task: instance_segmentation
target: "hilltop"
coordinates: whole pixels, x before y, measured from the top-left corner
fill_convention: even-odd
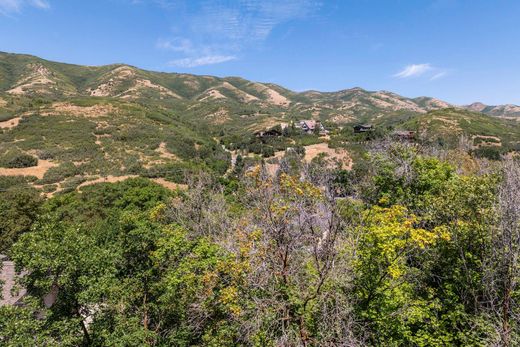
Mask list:
[[[511,118],[520,117],[520,106],[510,104],[494,106],[486,105],[478,102],[471,104],[464,107],[472,111],[479,112],[498,117],[502,117],[506,118],[509,117]]]

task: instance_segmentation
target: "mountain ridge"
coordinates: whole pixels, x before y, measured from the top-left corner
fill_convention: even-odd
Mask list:
[[[520,106],[512,104],[494,105],[487,105],[483,103],[479,102],[475,102],[471,104],[463,106],[465,108],[469,110],[478,112],[486,114],[497,117],[507,118],[509,117],[513,118],[520,117]]]
[[[34,185],[50,192],[71,189],[91,180],[136,175],[163,179],[182,184],[186,183],[186,177],[200,170],[222,175],[229,173],[239,152],[251,164],[265,160],[276,166],[281,152],[292,147],[332,153],[350,150],[353,162],[362,156],[367,141],[395,136],[396,131],[409,131],[417,135],[417,142],[447,148],[457,147],[462,138],[468,149],[496,156],[519,148],[520,123],[507,117],[498,117],[452,105],[439,99],[427,97],[408,98],[389,91],[370,91],[357,87],[334,92],[305,91],[295,92],[275,84],[250,81],[239,77],[221,77],[147,71],[125,64],[116,64],[94,67],[52,62],[32,56],[0,53],[0,174],[34,176]],[[301,121],[310,119],[323,122],[326,132],[304,132],[297,128]],[[356,134],[352,126],[363,123],[373,124],[375,131],[365,134]],[[267,138],[262,135],[267,129],[279,134],[284,129],[284,135]],[[486,105],[472,105],[484,112]]]
[[[238,77],[220,77],[179,73],[156,72],[121,63],[98,66],[86,66],[55,62],[30,55],[0,52],[0,59],[0,92],[15,95],[35,96],[42,95],[58,97],[93,96],[134,99],[144,98],[160,100],[177,99],[184,101],[228,101],[237,103],[256,104],[262,108],[272,107],[286,109],[296,106],[298,113],[319,103],[318,107],[330,108],[332,107],[359,112],[368,107],[375,112],[411,111],[424,113],[432,109],[453,106],[440,100],[427,97],[409,98],[387,91],[369,91],[359,87],[344,89],[334,92],[308,91],[296,92],[276,84],[251,81]]]
[[[520,117],[520,106],[509,104],[491,106],[480,102],[460,106],[449,103],[437,98],[425,96],[413,97],[406,97],[387,90],[370,91],[358,86],[334,91],[305,90],[297,92],[274,83],[251,81],[238,76],[219,77],[215,76],[172,72],[160,72],[144,69],[125,63],[91,66],[52,61],[32,55],[0,52],[0,92],[18,95],[44,95],[57,97],[96,96],[131,99],[148,98],[163,100],[171,98],[186,101],[229,101],[237,103],[256,104],[263,108],[271,107],[288,109],[295,107],[298,112],[307,111],[318,103],[318,108],[330,106],[348,111],[348,117],[355,113],[384,113],[404,111],[422,113],[439,109],[456,107],[486,114],[497,117]],[[310,115],[322,116],[322,109],[318,110],[314,109]],[[338,115],[326,116],[324,117],[338,119]]]

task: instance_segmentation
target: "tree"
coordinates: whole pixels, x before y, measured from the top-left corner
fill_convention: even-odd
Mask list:
[[[492,256],[488,265],[489,280],[488,284],[489,298],[493,312],[500,322],[499,329],[502,346],[511,346],[520,343],[519,337],[520,307],[515,299],[520,293],[520,165],[515,159],[506,159],[503,164],[502,179],[498,193],[498,204],[500,223],[499,231],[494,234]]]
[[[418,217],[409,213],[405,207],[396,205],[389,208],[374,207],[366,211],[361,232],[356,270],[356,294],[359,300],[357,306],[358,314],[370,323],[372,332],[372,345],[416,345],[421,346],[444,345],[451,342],[446,336],[442,336],[442,331],[435,331],[438,326],[435,313],[440,303],[433,299],[431,292],[422,293],[418,279],[420,268],[416,267],[413,259],[426,251],[440,240],[449,240],[449,235],[444,228],[436,228],[431,231],[418,227]]]
[[[23,186],[18,189],[14,187],[0,193],[0,253],[8,252],[13,243],[17,240],[20,235],[30,230],[39,213],[42,202],[39,192],[35,189],[29,188],[29,186]]]
[[[328,289],[341,286],[342,272],[347,273],[348,268],[336,268],[336,264],[345,264],[338,260],[340,238],[346,222],[339,216],[333,200],[327,200],[318,187],[307,181],[300,181],[295,177],[282,173],[279,180],[262,178],[259,170],[251,173],[245,203],[250,214],[246,217],[247,223],[243,232],[246,236],[236,238],[247,240],[240,248],[241,259],[245,259],[250,269],[244,294],[254,306],[244,317],[242,329],[247,332],[247,339],[261,345],[315,345],[320,341],[324,343],[335,344],[350,338],[355,345],[355,340],[350,334],[351,317],[345,311],[338,316],[335,310],[342,306],[347,299]],[[332,321],[331,317],[338,318]]]

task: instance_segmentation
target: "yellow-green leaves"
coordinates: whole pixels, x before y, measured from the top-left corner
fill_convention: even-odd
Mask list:
[[[417,227],[418,219],[415,215],[409,213],[405,207],[399,205],[395,205],[389,208],[383,208],[376,206],[366,212],[366,228],[363,233],[363,240],[364,248],[361,253],[363,255],[376,252],[382,263],[386,265],[388,273],[392,278],[397,278],[405,271],[407,255],[415,249],[423,249],[428,246],[433,244],[440,238],[447,239],[449,236],[445,229],[437,228],[431,231]]]

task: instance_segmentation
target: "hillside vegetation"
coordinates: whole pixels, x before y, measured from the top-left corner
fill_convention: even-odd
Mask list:
[[[274,165],[279,162],[277,153],[291,147],[300,148],[328,141],[330,148],[342,148],[350,151],[352,157],[358,157],[365,151],[355,143],[386,137],[394,130],[405,129],[417,131],[417,140],[447,148],[457,147],[462,135],[471,149],[485,156],[494,158],[517,147],[518,126],[516,122],[469,112],[432,98],[405,98],[390,92],[371,92],[358,88],[331,93],[312,91],[297,93],[273,84],[253,82],[235,77],[223,78],[147,71],[121,64],[97,67],[90,67],[51,62],[32,56],[0,53],[0,174],[33,176],[32,185],[49,193],[73,189],[86,181],[107,177],[139,175],[154,178],[165,178],[176,183],[186,183],[186,177],[196,172],[207,171],[219,176],[230,171],[238,154],[250,161],[272,156]],[[325,138],[310,134],[303,135],[293,125],[304,119],[320,120],[331,133]],[[253,133],[283,126],[290,128],[282,137],[258,140]],[[376,131],[368,137],[352,135],[352,124],[373,123]]]
[[[253,82],[235,77],[226,78],[146,71],[126,65],[87,67],[52,62],[30,56],[0,53],[0,320],[0,346],[520,346],[520,166],[518,158],[520,127],[515,119],[487,115],[488,109],[470,110],[427,97],[410,99],[385,91],[373,92],[355,88],[332,93],[312,91],[297,93],[273,84]]]
[[[216,179],[204,174],[193,178],[187,191],[170,191],[144,178],[133,178],[117,183],[100,183],[45,200],[19,180],[1,178],[0,223],[2,249],[24,271],[18,281],[28,292],[18,300],[18,306],[0,306],[0,344],[7,346],[45,345],[54,346],[347,346],[515,346],[520,343],[519,264],[520,258],[518,220],[520,165],[511,159],[493,168],[481,160],[475,173],[459,173],[455,166],[414,146],[394,143],[373,151],[351,171],[329,171],[321,158],[308,164],[297,153],[285,158],[279,176],[273,177],[259,166],[249,171],[237,168],[230,179]]]

